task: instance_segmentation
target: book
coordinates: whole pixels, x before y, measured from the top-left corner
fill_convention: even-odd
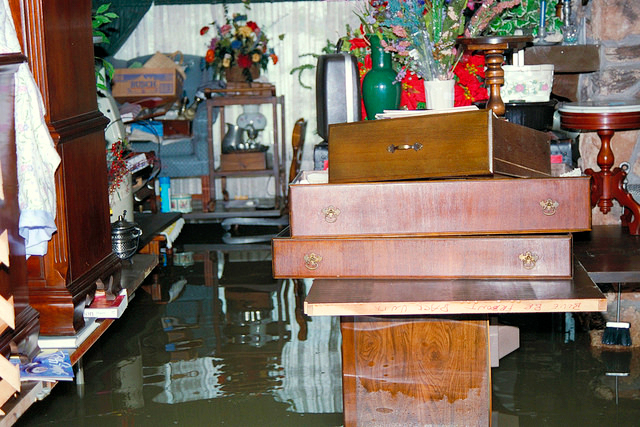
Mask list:
[[[74,335],[62,335],[58,336],[50,335],[40,335],[38,341],[38,346],[42,349],[75,349],[83,342],[97,329],[100,324],[96,319],[91,318],[89,319],[85,319],[85,326]]]
[[[395,118],[412,117],[436,114],[445,114],[456,113],[468,111],[475,111],[479,109],[476,105],[466,106],[456,107],[448,109],[426,110],[385,110],[381,113],[376,114],[376,119],[384,119]]]
[[[44,350],[34,357],[32,362],[22,363],[18,357],[12,357],[10,361],[20,368],[20,381],[47,381],[51,382],[58,381],[73,381],[74,375],[69,353],[63,350]]]
[[[128,304],[128,297],[126,289],[122,289],[119,295],[113,300],[108,300],[106,294],[102,291],[97,291],[94,299],[89,306],[85,307],[83,314],[83,318],[119,318],[125,310]]]

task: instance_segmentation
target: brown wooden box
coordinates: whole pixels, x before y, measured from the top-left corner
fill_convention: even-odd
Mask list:
[[[378,183],[326,184],[326,171],[301,172],[290,188],[290,227],[292,237],[324,237],[390,235],[424,235],[546,233],[585,231],[591,229],[590,177],[544,178],[496,178],[411,181]]]
[[[235,153],[221,154],[220,171],[238,171],[261,170],[266,169],[266,152],[249,152],[247,153]]]
[[[549,138],[545,133],[497,118],[490,109],[464,112],[335,124],[329,126],[329,183],[345,183],[401,180],[440,177],[479,176],[498,174],[520,177],[538,177],[551,175]]]
[[[175,138],[190,137],[192,134],[192,120],[176,119],[170,120],[158,120],[162,123],[163,131],[163,138]]]
[[[572,274],[572,242],[570,234],[550,235],[484,236],[426,237],[383,237],[338,239],[320,238],[294,238],[279,236],[272,240],[274,278],[417,278],[570,278]]]

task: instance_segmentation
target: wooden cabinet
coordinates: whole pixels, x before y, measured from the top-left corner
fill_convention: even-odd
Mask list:
[[[120,279],[121,261],[112,251],[109,215],[104,130],[108,121],[97,108],[91,18],[91,1],[84,0],[9,0],[17,32],[25,55],[43,96],[46,112],[46,121],[62,161],[56,173],[57,210],[56,215],[57,231],[50,242],[46,256],[32,256],[27,261],[30,303],[41,315],[41,335],[73,335],[84,325],[82,312],[86,303],[92,298],[98,283],[118,283]]]
[[[226,177],[256,177],[273,176],[275,184],[275,194],[272,200],[267,201],[256,209],[257,215],[252,216],[280,216],[285,205],[286,181],[284,162],[286,150],[284,135],[284,96],[277,96],[274,85],[235,88],[211,91],[209,95],[214,94],[207,99],[209,156],[209,183],[211,198],[208,204],[208,217],[229,217],[248,216],[246,210],[240,209],[225,209],[217,199],[216,192],[216,178],[221,180],[224,200],[228,199],[225,189]],[[272,112],[273,139],[271,149],[266,153],[239,152],[230,154],[222,154],[221,166],[216,169],[214,161],[213,128],[214,109],[219,108],[219,119],[221,142],[226,132],[225,107],[234,105],[270,105]],[[185,219],[195,215],[186,214]],[[270,154],[271,158],[265,156]]]

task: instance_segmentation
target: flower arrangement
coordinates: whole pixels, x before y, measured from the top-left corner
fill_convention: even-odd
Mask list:
[[[520,4],[521,0],[474,0],[367,0],[358,15],[363,25],[363,30],[368,34],[377,34],[382,37],[385,50],[394,54],[394,59],[400,63],[403,70],[412,72],[425,80],[444,80],[453,78],[455,68],[464,51],[456,46],[456,39],[463,34],[469,37],[479,36],[503,12]],[[474,7],[475,11],[469,8]]]
[[[221,78],[226,75],[232,67],[240,67],[245,81],[252,81],[256,75],[251,70],[266,70],[270,59],[275,65],[279,60],[273,49],[268,46],[269,39],[256,22],[248,20],[247,15],[236,13],[229,18],[227,9],[225,6],[225,18],[222,24],[215,22],[201,28],[200,35],[205,36],[214,28],[215,34],[208,43],[205,59],[207,67],[213,69],[213,78]]]

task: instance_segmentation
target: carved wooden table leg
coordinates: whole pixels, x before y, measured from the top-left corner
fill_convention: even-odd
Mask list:
[[[500,88],[504,83],[504,71],[502,68],[502,64],[504,61],[504,51],[501,49],[489,49],[484,52],[486,65],[485,80],[490,89],[489,100],[486,107],[493,110],[497,117],[501,117],[505,115],[506,109],[500,93]]]
[[[505,106],[500,94],[500,88],[504,83],[504,71],[501,66],[504,61],[504,54],[506,50],[521,48],[533,40],[531,36],[507,36],[503,37],[489,37],[461,38],[457,41],[469,51],[478,51],[484,54],[487,68],[485,74],[486,83],[490,86],[490,97],[487,106],[488,109],[492,109],[497,117],[503,117],[506,111]]]

